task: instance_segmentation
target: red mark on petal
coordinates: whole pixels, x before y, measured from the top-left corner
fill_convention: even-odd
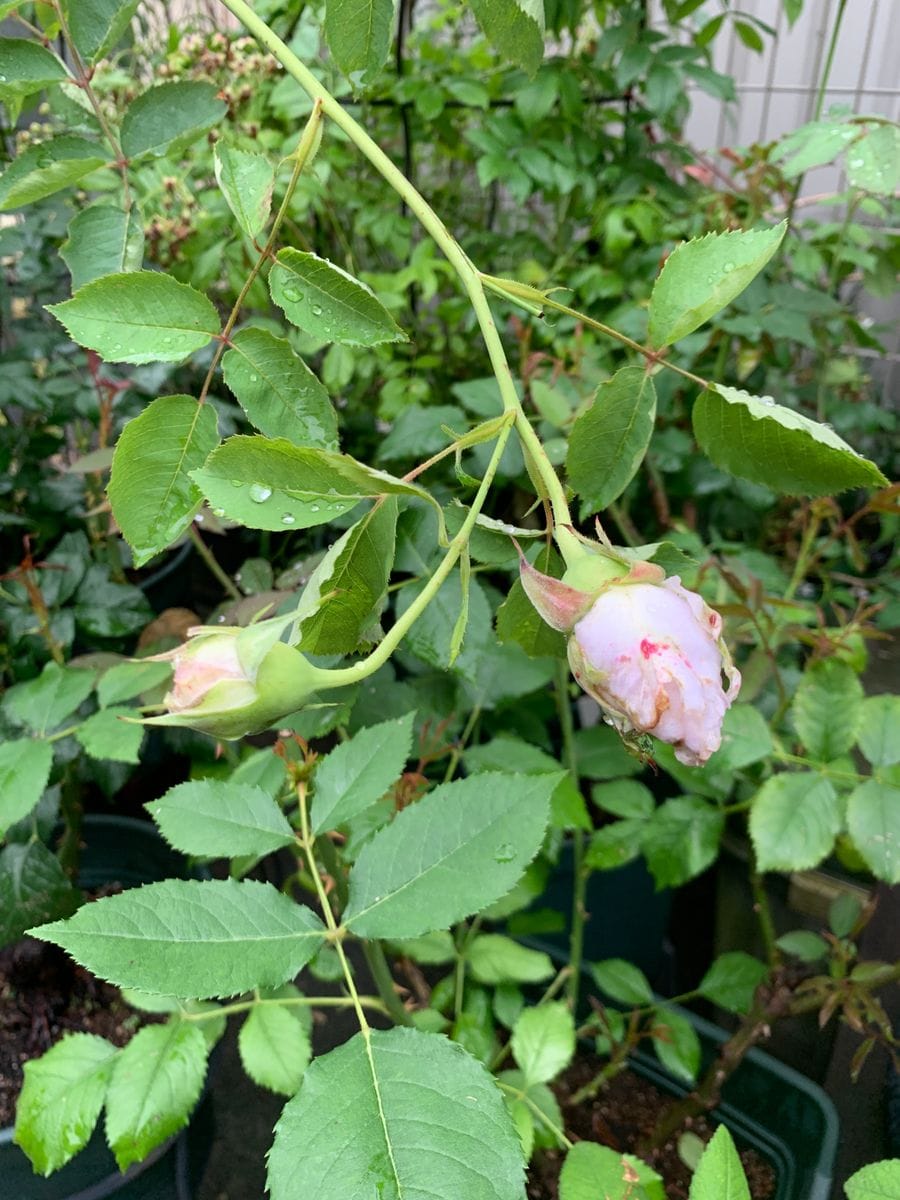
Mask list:
[[[661,644],[657,644],[647,639],[643,639],[640,644],[640,651],[644,658],[648,659],[652,656],[659,653],[664,648]]]

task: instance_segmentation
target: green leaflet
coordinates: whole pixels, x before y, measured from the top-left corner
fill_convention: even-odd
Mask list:
[[[350,877],[350,895],[343,921],[359,936],[400,938],[417,936],[449,925],[501,898],[516,883],[539,848],[549,816],[549,800],[562,775],[519,776],[511,774],[489,773],[439,786],[413,806],[407,808],[363,846]]]
[[[6,715],[18,724],[27,726],[37,734],[43,735],[54,730],[79,707],[93,689],[95,676],[93,672],[72,667],[62,667],[52,662],[47,664],[37,678],[11,686],[3,697],[2,707]]]
[[[21,739],[0,743],[0,839],[4,836],[9,827],[29,814],[37,804],[47,785],[53,759],[52,745],[47,742],[28,739]]]
[[[64,7],[67,13],[71,36],[82,58],[88,62],[94,62],[112,49],[125,33],[141,0],[64,0]]]
[[[228,880],[196,881],[167,880],[107,897],[80,909],[72,919],[31,930],[32,935],[60,946],[94,973],[122,987],[195,999],[231,996],[258,986],[276,986],[293,977],[321,946],[324,926],[310,910],[286,898],[269,884]]]
[[[390,497],[373,508],[332,546],[311,577],[304,592],[304,601],[323,598],[314,611],[300,622],[299,649],[312,654],[353,653],[366,639],[366,633],[377,618],[386,594],[394,558],[398,506],[396,498]]]
[[[0,101],[15,105],[28,96],[69,77],[67,70],[59,58],[49,50],[33,41],[20,37],[12,38],[0,37]]]
[[[300,446],[337,449],[337,418],[326,389],[286,340],[260,329],[247,328],[232,337],[232,346],[223,357],[222,368],[225,381],[238,400],[252,424],[266,436],[285,438]]]
[[[7,845],[0,853],[0,945],[8,944],[21,938],[28,927],[35,923],[70,914],[82,900],[82,896],[64,873],[57,859],[39,840]]]
[[[760,871],[775,870],[797,871],[814,867],[830,852],[841,827],[841,804],[832,784],[819,774],[807,771],[778,774],[769,779],[755,796],[750,814],[749,827]]]
[[[267,224],[270,213],[275,177],[274,168],[267,158],[262,155],[238,149],[220,141],[214,146],[214,166],[216,179],[229,206],[244,233],[252,240],[258,236]]]
[[[642,367],[625,367],[600,386],[592,405],[576,421],[571,431],[566,465],[569,483],[582,499],[582,515],[586,516],[601,511],[620,496],[638,470],[646,452],[654,427],[656,412],[656,394],[652,379]]]
[[[828,659],[814,664],[805,671],[798,685],[791,709],[791,713],[798,736],[811,757],[822,762],[829,762],[846,753],[853,745],[861,728],[863,716],[863,689],[858,677],[849,665],[834,659]]]
[[[76,732],[75,736],[89,756],[95,758],[134,764],[139,763],[139,755],[144,733],[142,725],[133,723],[136,715],[135,709],[126,707],[106,707],[86,719]]]
[[[877,878],[891,884],[900,883],[900,786],[872,779],[858,786],[849,797],[847,811],[848,830],[859,853]]]
[[[13,210],[35,202],[74,184],[109,161],[109,154],[101,144],[75,135],[65,135],[27,149],[17,156],[0,177],[0,211]]]
[[[220,320],[213,305],[206,296],[162,273],[147,271],[135,271],[104,276],[80,288],[70,300],[48,307],[78,344],[94,350],[106,361],[135,363],[178,362],[205,345],[220,331]]]
[[[470,6],[483,32],[495,48],[505,57],[532,75],[536,73],[544,54],[544,11],[543,0],[470,0]]]
[[[654,286],[650,300],[648,333],[650,345],[658,348],[675,342],[703,324],[741,293],[777,251],[786,232],[787,222],[769,229],[712,234],[678,245],[669,256]]]
[[[115,1047],[101,1037],[86,1033],[67,1034],[44,1055],[24,1064],[24,1085],[18,1101],[14,1139],[27,1155],[37,1173],[46,1176],[57,1170],[84,1148],[92,1134],[104,1102],[117,1051]]]
[[[750,1200],[750,1192],[739,1157],[730,1133],[723,1124],[716,1131],[703,1153],[693,1176],[689,1194],[690,1200]]]
[[[859,455],[831,429],[775,402],[771,397],[757,398],[741,390],[714,384],[703,393],[693,407],[692,422],[698,443],[714,464],[734,475],[764,485],[779,493],[815,496],[837,493],[851,487],[881,487],[888,482],[877,466]]]
[[[115,1060],[108,1090],[106,1114],[106,1134],[120,1170],[145,1158],[150,1151],[185,1126],[202,1089],[206,1069],[208,1046],[200,1026],[175,1017],[169,1024],[145,1026],[135,1034]]]
[[[560,1176],[559,1187],[560,1200],[593,1200],[601,1196],[606,1200],[666,1200],[661,1177],[651,1168],[633,1155],[624,1154],[593,1142],[579,1142],[569,1150]]]
[[[403,1196],[451,1196],[474,1200],[522,1200],[524,1186],[522,1157],[518,1137],[494,1081],[484,1067],[447,1038],[402,1028],[373,1032],[367,1041],[359,1034],[339,1048],[316,1059],[306,1071],[299,1093],[287,1104],[278,1123],[268,1161],[268,1187],[273,1200],[291,1200],[302,1195],[322,1200],[397,1200]]]
[[[266,1003],[254,1007],[243,1022],[239,1036],[239,1050],[242,1063],[248,1075],[258,1084],[280,1094],[292,1096],[299,1088],[312,1051],[308,1030],[297,1014],[305,1010]]]
[[[108,494],[117,523],[134,552],[135,565],[141,566],[179,538],[186,531],[203,499],[202,492],[190,474],[202,466],[218,441],[216,412],[211,404],[200,405],[189,395],[162,397],[151,402],[141,414],[126,424],[115,449]]]
[[[368,467],[345,455],[321,449],[295,446],[286,440],[240,435],[226,439],[210,456],[205,465],[191,474],[215,510],[252,528],[282,531],[289,528],[301,529],[328,523],[356,506],[361,501],[388,495],[408,495],[436,504],[424,489]]]
[[[186,854],[207,857],[261,856],[295,842],[295,835],[280,808],[268,794],[258,787],[229,780],[192,780],[169,789],[162,798],[146,805],[163,835],[174,848]]]
[[[575,1051],[575,1028],[574,1019],[563,1002],[553,1002],[525,1009],[513,1027],[511,1041],[514,1058],[524,1074],[528,1084],[547,1083],[553,1079],[570,1063]]]
[[[411,751],[414,713],[357,731],[350,741],[338,745],[318,764],[313,778],[314,786],[311,822],[313,832],[319,834],[347,822],[376,802],[401,775]]]
[[[368,84],[384,64],[389,53],[395,12],[395,0],[326,0],[324,29],[331,53],[341,70],[348,75],[362,71],[362,81]]]
[[[144,92],[131,102],[122,120],[120,139],[123,152],[130,159],[152,156],[157,157],[189,145],[221,120],[227,111],[227,106],[217,98],[218,87],[210,83],[184,81],[159,84]]]
[[[90,207],[77,214],[69,224],[67,239],[60,248],[60,254],[71,272],[73,292],[104,275],[139,270],[143,261],[144,233],[140,218],[134,207],[129,214],[112,205],[100,203]]]
[[[312,253],[286,248],[279,252],[269,277],[270,294],[291,322],[312,336],[330,342],[367,346],[406,340],[406,336],[369,288],[338,267]]]

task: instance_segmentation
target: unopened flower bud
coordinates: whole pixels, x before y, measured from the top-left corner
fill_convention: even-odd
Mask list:
[[[196,627],[190,630],[188,642],[156,657],[157,661],[172,661],[174,668],[172,685],[164,700],[168,713],[148,720],[148,724],[189,727],[227,740],[262,731],[301,708],[318,686],[322,685],[328,673],[313,666],[301,653],[279,639],[287,624],[294,620],[293,614],[245,627]]]
[[[673,745],[677,760],[690,766],[702,765],[719,746],[723,716],[737,695],[741,680],[721,639],[722,619],[696,594],[684,588],[678,575],[667,579],[659,566],[644,562],[626,563],[610,556],[598,567],[600,556],[589,555],[575,562],[561,581],[541,574],[522,559],[520,564],[523,587],[542,616],[551,626],[569,634],[568,657],[576,681],[603,707],[608,719],[622,734],[647,733]]]

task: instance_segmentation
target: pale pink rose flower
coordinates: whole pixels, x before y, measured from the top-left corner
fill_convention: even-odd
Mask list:
[[[171,653],[174,669],[171,689],[165,699],[170,712],[182,712],[196,706],[213,686],[226,680],[249,682],[247,675],[240,661],[236,637],[212,634],[204,637],[195,637]],[[191,634],[198,632],[192,629]]]
[[[574,624],[568,646],[570,665],[579,684],[599,702],[620,732],[643,731],[673,745],[677,759],[688,766],[702,765],[720,746],[722,718],[739,691],[741,679],[720,639],[722,620],[698,595],[685,589],[676,575],[660,583],[623,581],[604,588],[584,616]]]

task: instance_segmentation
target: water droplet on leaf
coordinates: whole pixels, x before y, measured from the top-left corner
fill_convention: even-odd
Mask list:
[[[284,525],[291,525],[295,523],[296,518],[290,513],[284,513],[281,518],[281,523]]]
[[[250,484],[249,493],[250,499],[257,503],[262,503],[268,500],[272,494],[272,489],[264,485],[258,483]]]
[[[512,861],[515,856],[513,846],[509,843],[503,843],[495,849],[494,858],[497,863],[506,863]]]

